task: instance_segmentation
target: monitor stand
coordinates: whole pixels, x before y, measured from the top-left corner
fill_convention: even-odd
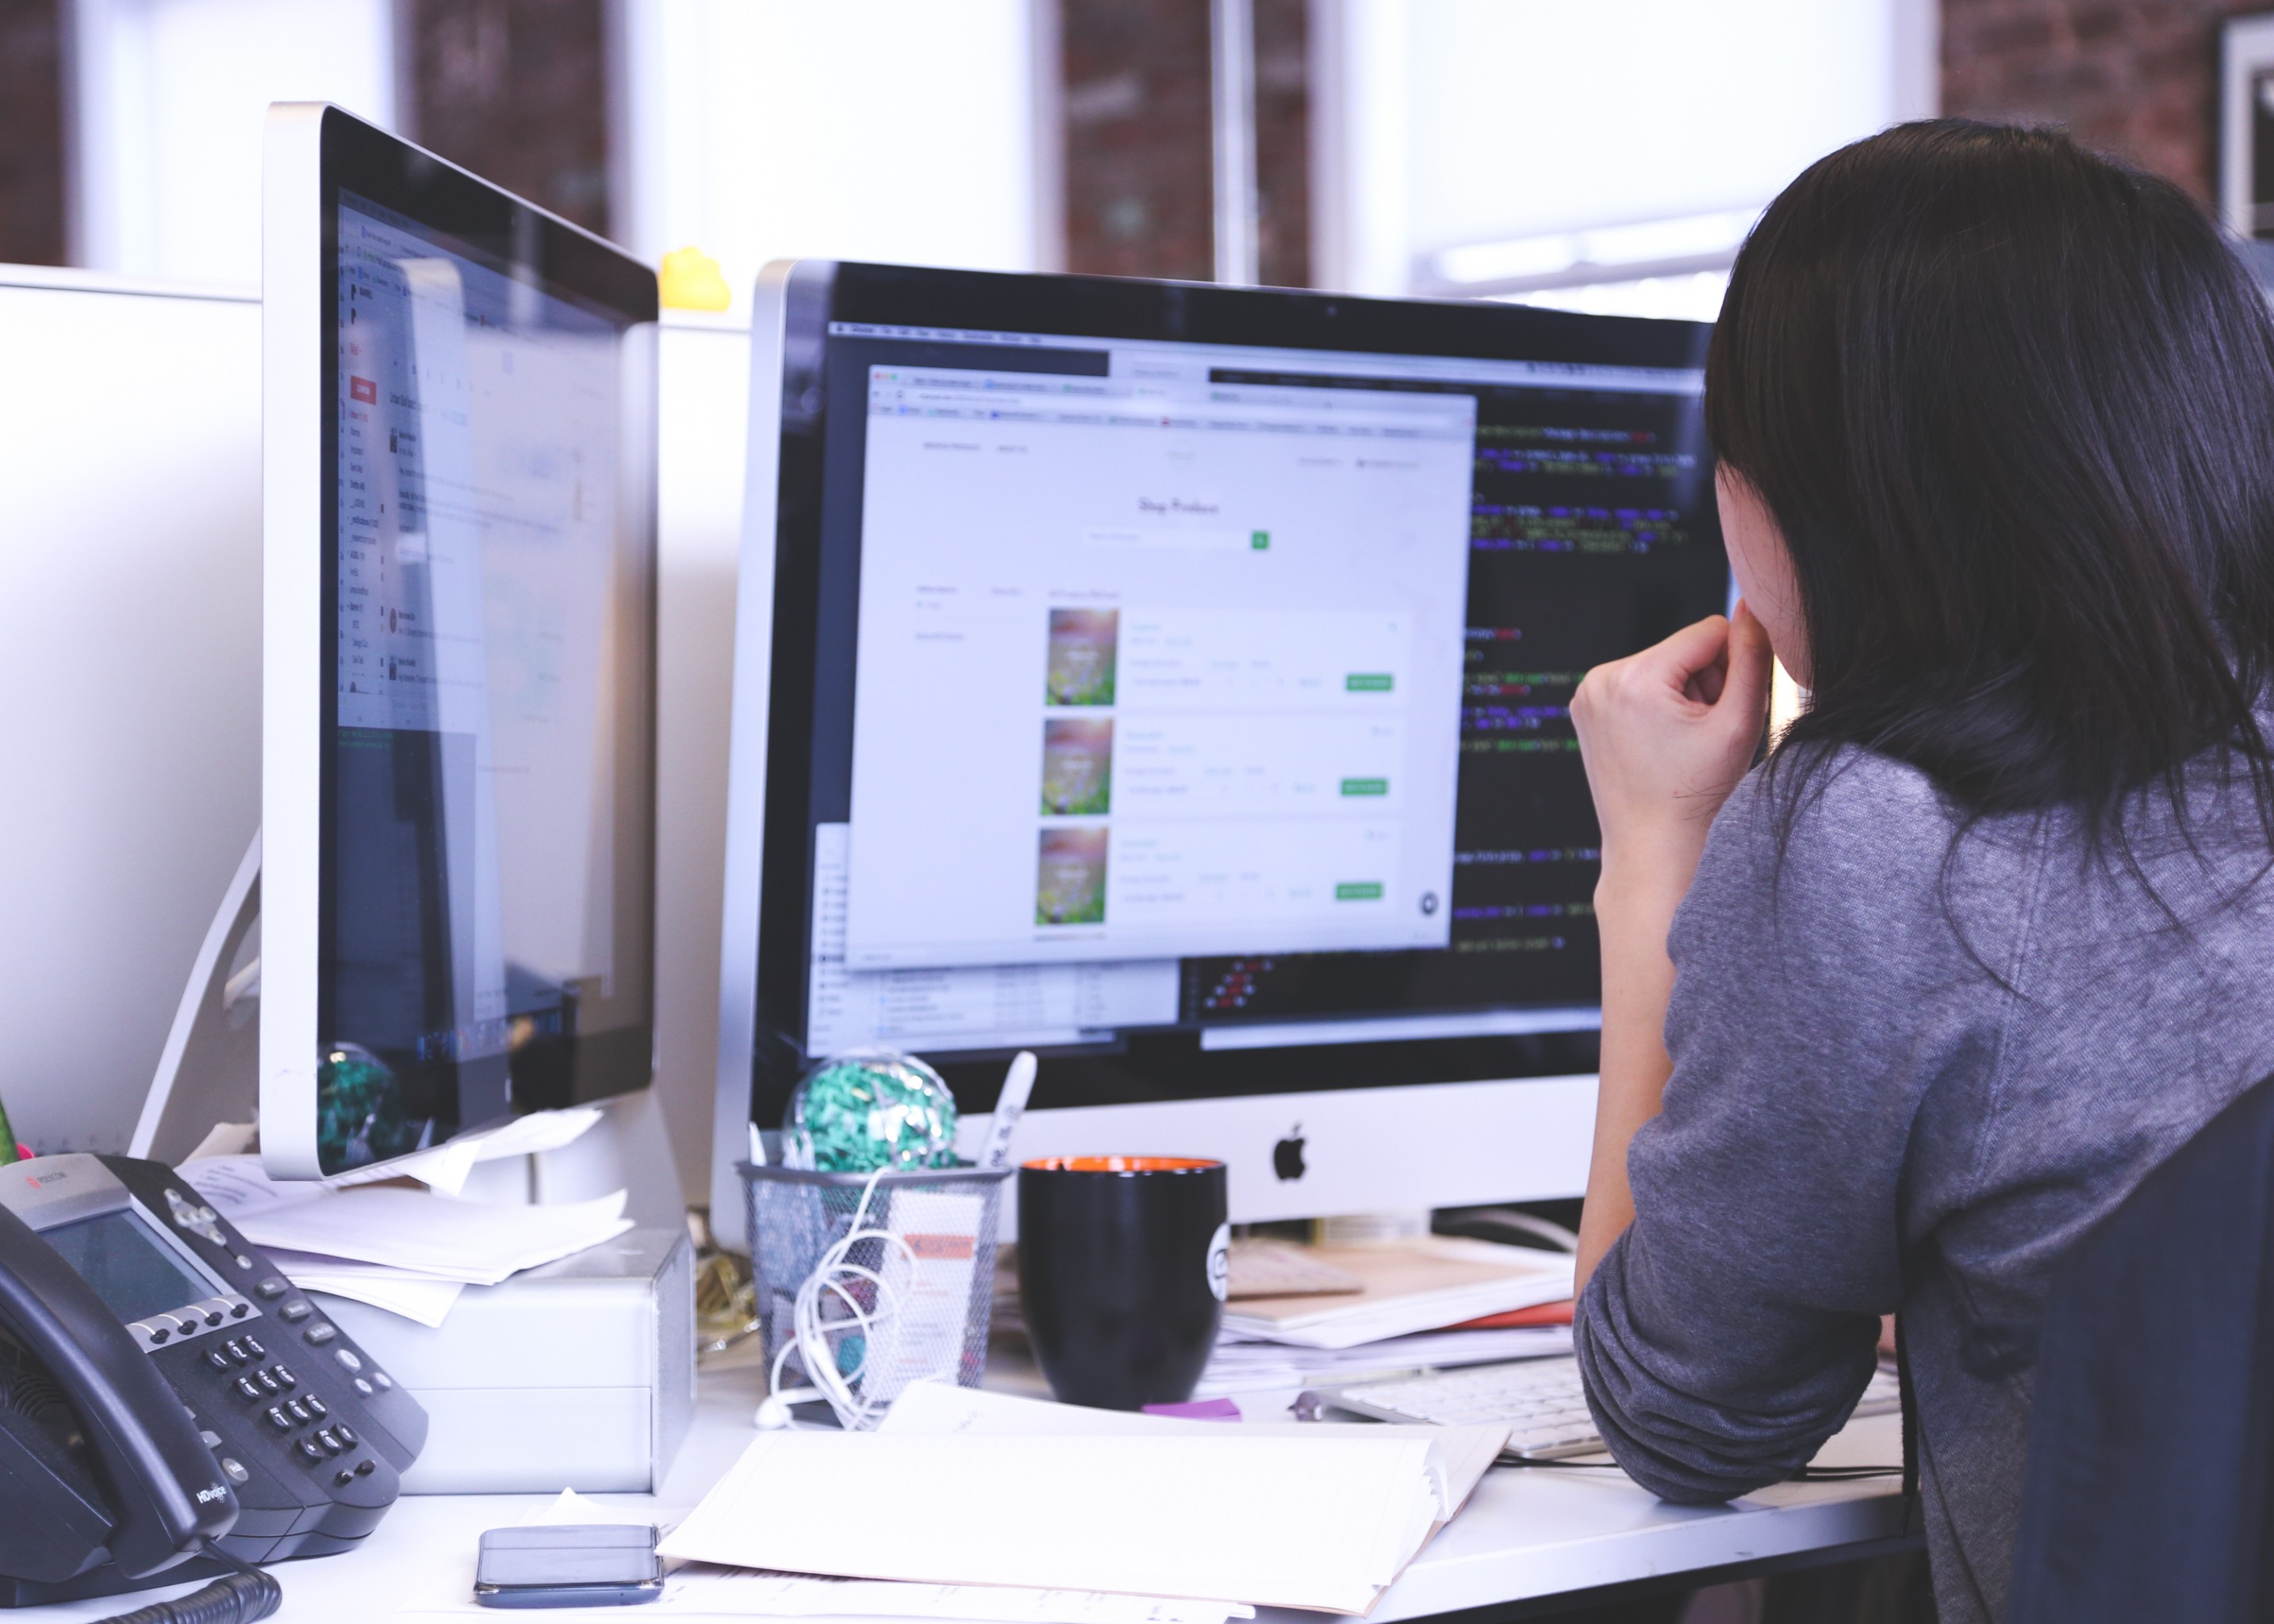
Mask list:
[[[260,968],[260,890],[261,841],[257,831],[224,894],[197,955],[127,1153],[176,1166],[197,1154],[236,1154],[250,1147],[258,1114]],[[606,1101],[600,1123],[561,1149],[478,1163],[463,1193],[472,1199],[508,1205],[555,1204],[629,1192],[627,1215],[644,1227],[680,1228],[685,1220],[683,1199],[655,1091],[651,1087]]]

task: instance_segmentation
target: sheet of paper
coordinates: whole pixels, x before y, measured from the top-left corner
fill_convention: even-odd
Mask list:
[[[1298,1296],[1244,1300],[1228,1306],[1223,1321],[1227,1335],[1317,1349],[1336,1350],[1444,1327],[1484,1315],[1569,1298],[1572,1294],[1574,1260],[1567,1255],[1460,1237],[1431,1237],[1392,1244],[1316,1248],[1316,1258],[1348,1270],[1364,1282],[1359,1294],[1335,1297]]]
[[[546,1206],[509,1207],[472,1201],[403,1185],[333,1189],[319,1184],[278,1184],[267,1178],[255,1158],[223,1158],[184,1165],[184,1176],[260,1246],[386,1267],[469,1284],[494,1284],[513,1274],[584,1250],[630,1229],[622,1191],[591,1201]]]
[[[920,1583],[1080,1590],[1364,1613],[1427,1538],[1440,1510],[1428,1442],[1357,1427],[1312,1427],[1307,1436],[1247,1435],[1249,1429],[1199,1424],[1206,1430],[1149,1436],[779,1432],[762,1435],[660,1547],[666,1555],[726,1565]],[[878,1522],[883,1485],[895,1510],[887,1538]]]
[[[1005,1624],[1221,1624],[1254,1616],[1254,1608],[1236,1604],[1178,1600],[1084,1591],[925,1584],[853,1580],[688,1563],[666,1575],[663,1592],[653,1605],[659,1612],[678,1619],[813,1617],[1001,1621]],[[570,1489],[553,1500],[533,1507],[518,1520],[523,1526],[646,1523],[651,1519],[644,1510],[607,1507]],[[495,1610],[478,1606],[469,1594],[462,1603],[439,1606],[431,1598],[414,1601],[403,1609],[405,1616],[496,1617]],[[574,1619],[599,1610],[570,1609],[566,1615]],[[626,1615],[613,1607],[604,1614],[621,1622]],[[560,1617],[564,1610],[548,1610],[548,1617]]]
[[[1300,1423],[1290,1419],[1228,1423],[1081,1408],[932,1381],[910,1384],[877,1428],[878,1432],[937,1435],[1019,1435],[1222,1436],[1228,1429],[1239,1435],[1315,1438],[1333,1435],[1335,1424]],[[1464,1504],[1506,1443],[1511,1429],[1504,1425],[1449,1426],[1366,1424],[1355,1428],[1359,1436],[1409,1438],[1431,1446],[1430,1471],[1437,1499],[1437,1521],[1441,1526]]]
[[[463,1282],[368,1264],[264,1247],[270,1259],[289,1281],[304,1289],[327,1293],[378,1307],[433,1328],[442,1325],[464,1288]]]
[[[610,1507],[574,1490],[565,1488],[554,1500],[529,1508],[518,1521],[520,1526],[604,1525],[646,1525],[655,1520],[637,1508]]]
[[[1289,1387],[1299,1388],[1429,1368],[1442,1368],[1570,1354],[1572,1336],[1568,1326],[1469,1331],[1443,1331],[1385,1339],[1346,1349],[1316,1350],[1269,1342],[1220,1341],[1194,1393],[1202,1398]]]
[[[1253,1607],[1076,1590],[865,1581],[689,1565],[668,1576],[659,1605],[683,1617],[810,1617],[969,1620],[975,1624],[1221,1624],[1255,1616]]]
[[[472,1284],[494,1284],[517,1272],[584,1250],[633,1227],[622,1214],[627,1195],[621,1192],[591,1201],[538,1207],[503,1207],[447,1197],[433,1192],[366,1186],[237,1219],[237,1225],[253,1243],[396,1267]]]
[[[279,1182],[268,1177],[258,1154],[237,1154],[202,1158],[184,1163],[179,1169],[182,1177],[232,1222],[247,1214],[263,1213],[277,1207],[322,1198],[327,1192],[321,1183]]]
[[[237,1124],[216,1123],[184,1160],[188,1161],[244,1154],[254,1142],[258,1132],[257,1123]]]
[[[460,1195],[475,1165],[503,1157],[555,1150],[575,1141],[600,1120],[602,1107],[579,1107],[529,1113],[488,1128],[461,1133],[434,1148],[337,1174],[324,1182],[335,1189],[402,1177],[414,1178],[447,1195]]]
[[[1254,1609],[1239,1605],[1013,1587],[931,1585],[840,1579],[688,1564],[666,1574],[660,1597],[631,1616],[622,1607],[546,1609],[546,1620],[612,1620],[620,1624],[628,1617],[666,1617],[681,1620],[825,1617],[847,1624],[855,1619],[969,1620],[973,1624],[1223,1624],[1254,1617]],[[414,1598],[396,1616],[409,1618],[498,1619],[500,1610],[476,1604],[470,1592],[463,1598]]]

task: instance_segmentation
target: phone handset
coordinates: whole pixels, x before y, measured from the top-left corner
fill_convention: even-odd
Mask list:
[[[19,1217],[0,1206],[0,1324],[35,1357],[66,1398],[79,1422],[115,1522],[106,1544],[118,1569],[128,1577],[141,1577],[164,1569],[227,1531],[237,1517],[238,1506],[177,1392],[88,1284]]]

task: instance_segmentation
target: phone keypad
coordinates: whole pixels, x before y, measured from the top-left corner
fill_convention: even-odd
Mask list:
[[[361,1436],[282,1362],[272,1360],[260,1338],[251,1334],[262,1313],[299,1333],[303,1345],[332,1356],[360,1395],[367,1398],[395,1384],[364,1361],[312,1303],[262,1259],[224,1233],[217,1214],[192,1192],[169,1191],[166,1203],[175,1229],[219,1247],[219,1263],[237,1272],[238,1289],[131,1323],[126,1328],[154,1352],[179,1341],[200,1339],[200,1347],[184,1357],[218,1387],[232,1387],[247,1412],[242,1422],[222,1424],[238,1442],[226,1443],[221,1432],[200,1427],[200,1435],[230,1484],[242,1489],[254,1480],[243,1429],[248,1426],[275,1440],[273,1445],[343,1487],[379,1470]]]

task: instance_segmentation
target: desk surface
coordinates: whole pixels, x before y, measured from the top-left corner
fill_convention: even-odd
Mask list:
[[[1490,1471],[1461,1515],[1435,1538],[1369,1616],[1385,1623],[1697,1571],[1875,1544],[1901,1535],[1899,1482],[1892,1477],[1781,1485],[1724,1507],[1677,1507],[1660,1501],[1615,1470],[1504,1470]],[[471,1590],[477,1541],[483,1530],[515,1522],[547,1496],[407,1497],[397,1503],[361,1551],[277,1566],[285,1624],[346,1624],[463,1602]],[[595,1496],[607,1506],[651,1507],[658,1521],[670,1521],[692,1506],[736,1457],[751,1437],[751,1414],[764,1385],[758,1370],[705,1372],[695,1424],[659,1494]],[[1900,1462],[1900,1421],[1892,1416],[1856,1420],[1818,1457],[1823,1464],[1892,1465]],[[1,1614],[30,1621],[95,1620],[195,1587],[192,1586]],[[488,1613],[498,1620],[597,1619],[636,1624],[636,1609]],[[1030,1390],[1033,1378],[1013,1367],[990,1373],[989,1385]],[[1265,1612],[1272,1624],[1314,1621],[1325,1615]]]

